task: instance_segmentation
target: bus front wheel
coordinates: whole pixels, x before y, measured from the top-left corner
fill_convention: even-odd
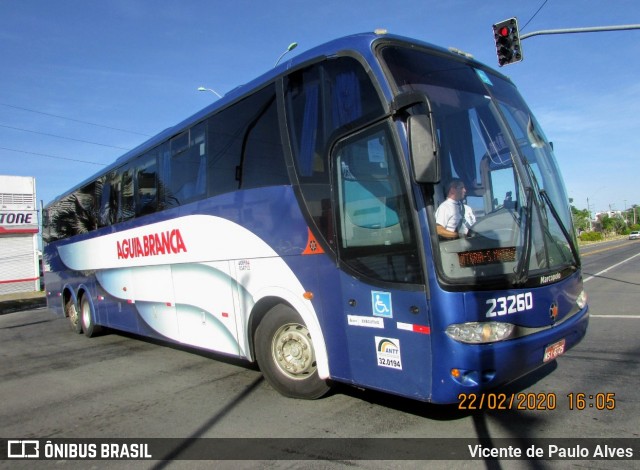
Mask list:
[[[309,331],[298,313],[289,306],[280,304],[269,310],[260,323],[256,331],[255,340],[255,348],[256,358],[263,374],[272,387],[284,396],[305,399],[316,399],[327,393],[329,386],[325,381],[319,378],[317,368],[314,349]]]

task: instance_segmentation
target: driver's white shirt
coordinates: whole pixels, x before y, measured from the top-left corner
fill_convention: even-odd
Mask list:
[[[436,219],[436,223],[442,226],[448,231],[455,232],[459,224],[461,216],[458,204],[458,202],[448,197],[438,208],[435,215]],[[460,225],[459,232],[466,235],[469,229],[476,221],[475,216],[471,208],[467,205],[463,205],[464,209],[464,222]]]

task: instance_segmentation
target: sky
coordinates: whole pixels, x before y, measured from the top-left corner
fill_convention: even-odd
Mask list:
[[[213,93],[196,91],[201,85],[223,94],[269,70],[291,42],[299,43],[289,57],[332,39],[378,28],[445,47],[453,46],[472,54],[477,60],[498,69],[492,27],[495,22],[517,16],[522,34],[548,29],[640,24],[640,2],[636,0],[331,0],[320,1],[282,0],[0,0],[0,175],[35,176],[38,196],[45,204],[150,137],[192,115],[217,98]],[[573,206],[593,212],[624,209],[640,203],[640,30],[612,32],[535,36],[523,40],[524,61],[499,68],[516,83],[553,145]]]

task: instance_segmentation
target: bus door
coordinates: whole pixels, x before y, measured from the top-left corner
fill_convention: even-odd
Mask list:
[[[424,291],[407,291],[376,287],[357,281],[346,273],[341,273],[343,281],[341,294],[345,311],[346,321],[348,349],[353,382],[368,387],[423,399],[429,399],[431,387],[431,341],[428,308]]]
[[[429,314],[418,247],[415,224],[403,174],[398,161],[396,148],[389,123],[381,122],[338,142],[333,151],[333,170],[339,260],[344,269],[341,273],[342,299],[346,314],[347,338],[353,381],[365,386],[428,399],[431,385],[430,372],[431,354]]]

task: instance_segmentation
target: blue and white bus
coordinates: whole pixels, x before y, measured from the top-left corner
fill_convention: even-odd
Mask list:
[[[51,202],[44,210],[44,251],[48,307],[58,315],[68,317],[74,330],[91,337],[103,326],[255,361],[270,384],[285,396],[312,399],[324,395],[333,381],[437,403],[454,403],[464,396],[500,387],[551,362],[584,338],[588,322],[587,304],[567,195],[549,142],[513,84],[506,77],[464,55],[405,38],[378,32],[341,38],[296,56],[122,156],[101,172]],[[476,223],[452,237],[439,237],[435,214],[453,180],[466,186],[465,202]]]

